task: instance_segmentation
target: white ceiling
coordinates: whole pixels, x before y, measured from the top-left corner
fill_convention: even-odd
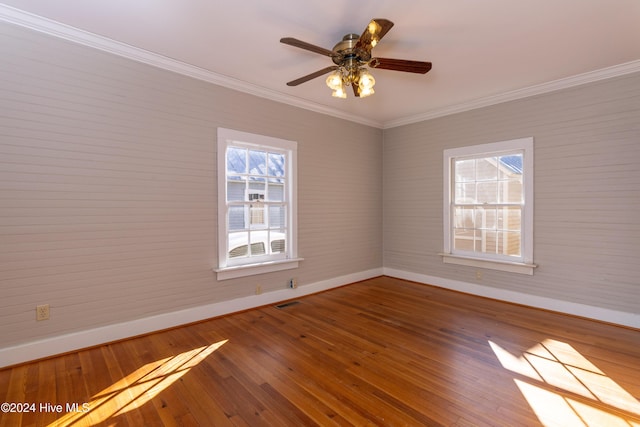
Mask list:
[[[280,0],[276,1],[256,0],[231,1],[213,0],[4,0],[0,18],[16,22],[16,13],[28,12],[60,23],[206,70],[213,80],[263,96],[381,127],[387,127],[421,118],[519,96],[583,81],[580,76],[605,75],[610,66],[627,72],[640,70],[640,0]],[[387,70],[374,70],[376,95],[366,98],[333,99],[322,76],[296,87],[285,86],[286,82],[331,65],[328,57],[279,43],[281,37],[290,36],[330,49],[347,33],[361,34],[371,18],[387,18],[396,24],[373,51],[374,56],[429,61],[433,63],[433,69],[426,76]]]

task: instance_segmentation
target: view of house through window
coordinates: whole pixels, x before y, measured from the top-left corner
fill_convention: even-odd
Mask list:
[[[286,206],[285,189],[287,178],[285,153],[250,148],[239,145],[228,145],[226,153],[226,176],[227,188],[226,195],[228,210],[228,258],[247,257],[284,253],[286,246],[285,240],[286,232]]]
[[[444,262],[487,267],[532,274],[533,262],[533,137],[444,150]],[[517,267],[504,267],[505,263],[521,265]],[[462,258],[474,260],[471,265]]]
[[[218,249],[219,266],[217,270],[220,274],[225,269],[260,265],[267,266],[272,270],[284,268],[282,263],[296,260],[295,167],[297,146],[296,142],[266,136],[220,128],[218,128],[218,223],[219,240]],[[279,267],[273,267],[273,261],[279,261]]]
[[[523,202],[522,153],[511,153],[507,155],[454,159],[453,174],[455,181],[453,188],[454,192],[453,249],[459,251],[496,254],[521,257],[521,226]]]

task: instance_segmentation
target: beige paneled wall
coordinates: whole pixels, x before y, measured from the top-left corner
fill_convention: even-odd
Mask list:
[[[640,314],[640,224],[640,73],[405,126],[384,130],[384,266],[388,268],[450,280],[624,312]],[[539,266],[532,277],[488,270],[482,271],[482,279],[476,279],[476,268],[444,264],[438,254],[443,248],[442,216],[443,186],[442,158],[444,149],[530,136],[535,138],[535,219],[534,258]]]
[[[297,277],[300,287],[383,267],[390,269],[637,314],[640,301],[640,229],[637,221],[640,204],[640,74],[632,75],[405,126],[381,130],[292,107],[199,81],[5,23],[0,24],[0,333],[0,349],[66,334],[252,296],[258,283],[265,292],[284,289],[288,277]],[[530,136],[535,138],[535,262],[540,264],[533,277],[486,270],[478,281],[475,268],[442,264],[442,153],[443,149]],[[300,269],[218,282],[212,270],[216,262],[216,130],[218,126],[298,141],[299,249],[303,260]],[[51,320],[35,322],[35,305],[51,305]]]
[[[285,288],[287,277],[297,276],[299,286],[382,267],[382,131],[248,95],[134,62],[120,57],[3,23],[0,27],[0,277],[0,349],[40,339],[253,295],[258,282],[266,292]],[[217,282],[212,269],[216,264],[216,130],[218,126],[294,140],[299,142],[299,254],[305,258],[298,270]],[[35,305],[48,303],[51,307],[51,320],[35,322]]]

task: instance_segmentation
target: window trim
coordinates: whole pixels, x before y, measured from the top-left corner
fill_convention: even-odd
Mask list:
[[[217,128],[217,170],[218,192],[218,267],[213,269],[217,274],[218,280],[222,280],[296,268],[301,260],[297,255],[297,142],[278,138],[223,128]],[[286,228],[286,244],[287,250],[285,258],[278,256],[265,258],[261,256],[259,260],[249,258],[246,263],[229,262],[227,252],[228,229],[226,212],[227,206],[226,152],[228,147],[233,146],[271,148],[281,152],[285,151],[287,156],[286,169],[287,185],[285,189],[287,202],[289,209]]]
[[[470,266],[531,275],[536,266],[533,262],[533,214],[534,210],[533,183],[534,179],[533,150],[533,137],[516,139],[444,150],[443,155],[443,219],[444,249],[441,255],[444,263]],[[452,204],[453,188],[452,163],[455,158],[471,156],[488,156],[513,152],[518,150],[523,152],[523,182],[524,200],[522,230],[522,257],[513,261],[464,255],[453,253],[452,236]]]

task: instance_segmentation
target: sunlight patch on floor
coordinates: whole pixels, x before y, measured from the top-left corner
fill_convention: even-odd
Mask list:
[[[87,425],[102,423],[112,417],[120,415],[145,404],[171,385],[229,340],[223,340],[208,346],[201,347],[150,363],[140,368],[93,396],[88,405],[88,411],[70,412],[61,418],[52,423],[47,427],[59,427]]]
[[[523,352],[521,356],[515,356],[494,342],[489,340],[489,344],[504,368],[518,375],[514,381],[542,424],[547,427],[556,426],[566,427],[581,426],[611,426],[640,427],[640,402],[576,350],[569,344],[554,340],[548,339]]]

